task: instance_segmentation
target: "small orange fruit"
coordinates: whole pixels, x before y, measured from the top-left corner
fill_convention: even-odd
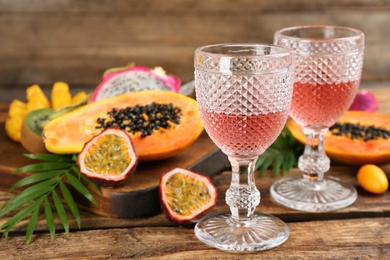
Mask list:
[[[362,188],[369,192],[376,194],[382,194],[388,190],[388,188],[389,184],[388,179],[384,171],[379,167],[375,165],[371,164],[366,164],[359,169],[357,175],[357,179]]]

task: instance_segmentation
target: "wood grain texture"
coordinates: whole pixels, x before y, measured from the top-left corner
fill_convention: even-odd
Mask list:
[[[202,243],[196,238],[192,229],[176,227],[148,227],[82,231],[74,232],[68,235],[59,234],[55,240],[51,242],[49,234],[42,234],[34,235],[31,245],[25,245],[22,237],[12,237],[8,242],[0,241],[0,259],[7,259],[127,259],[131,258],[138,259],[280,259],[386,259],[390,251],[390,218],[373,218],[369,219],[359,219],[342,222],[336,220],[328,221],[319,221],[288,223],[290,230],[290,237],[283,245],[271,250],[250,254],[232,254],[208,247]]]
[[[269,189],[273,182],[281,177],[276,178],[272,177],[270,172],[266,172],[262,178],[256,176],[256,185],[260,191],[261,195],[261,202],[257,209],[257,211],[274,215],[287,222],[297,222],[319,220],[356,219],[363,218],[372,218],[385,217],[390,218],[390,193],[388,192],[380,196],[371,194],[363,190],[358,184],[355,176],[357,169],[346,166],[333,166],[327,175],[338,177],[344,181],[352,184],[358,190],[358,198],[351,206],[337,211],[320,213],[313,213],[298,211],[284,207],[278,204],[271,198]],[[87,212],[82,212],[82,229],[88,229],[93,227],[100,228],[133,227],[146,225],[155,226],[165,226],[172,224],[166,220],[162,214],[145,218],[134,218],[126,220],[96,216]],[[231,171],[226,171],[212,178],[213,182],[216,186],[218,191],[218,198],[216,206],[209,212],[212,213],[230,210],[225,202],[225,193],[230,184],[231,178]],[[37,225],[37,230],[45,231],[47,229],[44,216],[41,216]],[[5,202],[10,195],[0,192],[0,205]],[[27,221],[23,221],[15,230],[25,231]],[[78,229],[75,222],[72,218],[70,222],[71,229]],[[300,175],[299,171],[295,169],[286,176]],[[390,165],[383,166],[383,168],[390,177]],[[0,220],[0,224],[6,221],[7,217]],[[59,221],[57,228],[62,229]],[[159,203],[158,200],[152,203]],[[0,188],[4,191],[6,189]]]
[[[321,2],[308,0],[290,1],[285,0],[265,1],[248,0],[232,1],[215,0],[163,1],[154,0],[138,1],[134,0],[76,1],[62,0],[54,1],[0,0],[0,34],[3,38],[0,42],[0,91],[13,93],[37,82],[48,92],[55,81],[63,80],[69,83],[74,92],[79,89],[92,90],[97,86],[104,70],[132,62],[147,66],[161,66],[169,73],[177,75],[184,83],[193,78],[193,53],[196,47],[207,44],[221,42],[272,42],[274,31],[283,27],[304,24],[323,24],[347,26],[361,29],[366,35],[366,46],[362,81],[390,81],[390,52],[388,51],[390,15],[390,2],[375,0],[363,1],[354,1],[350,0]],[[0,95],[0,102],[9,102],[13,95]]]

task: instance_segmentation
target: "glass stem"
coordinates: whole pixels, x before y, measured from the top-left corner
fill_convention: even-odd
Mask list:
[[[306,143],[303,155],[299,157],[298,165],[299,169],[303,172],[303,177],[309,180],[319,182],[323,180],[325,172],[329,171],[330,165],[330,161],[325,153],[323,144],[324,136],[328,128],[322,129],[317,129],[303,128],[303,131],[306,137]]]
[[[239,221],[246,221],[250,219],[253,215],[255,211],[256,207],[260,202],[260,192],[256,187],[254,173],[254,169],[257,158],[249,158],[241,159],[230,157],[229,158],[232,168],[232,177],[230,186],[226,193],[226,202],[230,209],[233,219]]]

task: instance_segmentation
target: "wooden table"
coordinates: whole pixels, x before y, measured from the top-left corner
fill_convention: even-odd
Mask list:
[[[262,201],[257,210],[278,216],[287,223],[290,229],[290,237],[283,245],[271,250],[250,254],[233,254],[208,247],[196,238],[192,228],[185,228],[174,226],[161,214],[146,218],[130,219],[119,219],[104,217],[85,211],[81,212],[82,229],[78,230],[75,222],[71,219],[71,226],[72,230],[68,236],[60,228],[57,232],[55,240],[51,240],[46,227],[45,216],[41,216],[31,244],[24,244],[24,225],[18,226],[18,230],[12,233],[9,241],[0,240],[0,259],[120,259],[137,258],[148,259],[291,259],[390,259],[390,191],[378,196],[367,193],[359,187],[355,177],[358,168],[340,165],[332,167],[328,174],[336,176],[354,185],[358,192],[358,199],[352,206],[338,211],[325,213],[311,213],[301,212],[285,208],[276,204],[271,198],[269,192],[269,187],[276,180],[268,172],[261,178],[257,177],[256,182],[262,196]],[[212,212],[216,212],[228,210],[224,200],[224,194],[229,185],[231,175],[231,171],[225,171],[212,178],[220,195],[217,205],[213,208]],[[390,89],[380,88],[370,89],[376,96],[380,105],[379,112],[390,113]],[[5,190],[0,190],[0,205],[13,196]],[[390,165],[382,165],[386,172],[390,173]],[[300,174],[296,168],[286,175]],[[6,219],[2,218],[0,224],[4,223]]]

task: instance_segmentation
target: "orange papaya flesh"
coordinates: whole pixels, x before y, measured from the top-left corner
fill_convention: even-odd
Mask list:
[[[162,159],[170,157],[185,149],[196,140],[203,131],[203,127],[197,107],[197,103],[194,99],[174,92],[166,91],[141,91],[139,92],[133,92],[97,101],[91,103],[55,119],[51,121],[44,127],[43,136],[46,148],[50,152],[60,154],[66,154],[79,153],[82,149],[85,143],[89,141],[92,137],[102,132],[105,128],[100,128],[97,122],[98,118],[106,118],[108,112],[115,108],[119,110],[128,107],[133,107],[137,105],[144,106],[155,102],[159,104],[171,104],[176,107],[180,107],[180,124],[169,123],[170,128],[166,129],[162,128],[153,131],[151,135],[142,137],[140,132],[129,133],[133,142],[140,161],[148,161]]]
[[[350,165],[378,164],[382,164],[390,161],[390,138],[379,137],[378,139],[365,141],[361,138],[352,139],[351,137],[343,135],[341,136],[334,135],[331,131],[327,131],[324,138],[324,149],[329,158],[334,161]],[[348,111],[337,121],[343,124],[347,123],[358,124],[362,126],[374,126],[378,128],[382,128],[390,131],[390,115],[373,112],[353,111]],[[288,128],[296,140],[304,144],[305,142],[305,137],[301,128],[294,120],[290,119],[287,123]]]

